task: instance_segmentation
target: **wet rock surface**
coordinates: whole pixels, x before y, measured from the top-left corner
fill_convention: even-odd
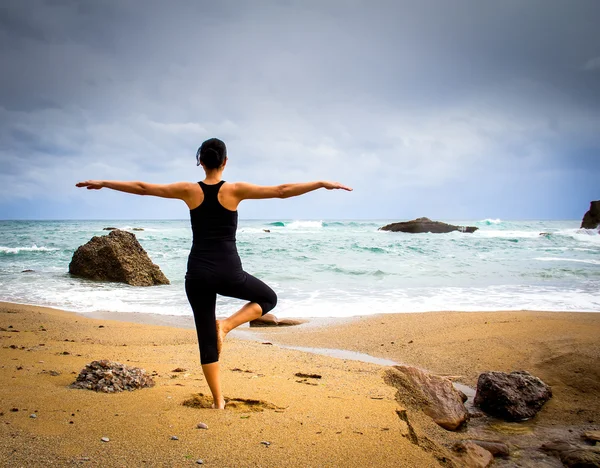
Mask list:
[[[457,226],[437,221],[433,221],[426,217],[422,217],[414,220],[389,224],[378,229],[385,231],[415,233],[447,233],[455,231],[470,233],[475,232],[479,228],[471,226]]]
[[[510,451],[508,445],[500,441],[496,441],[480,440],[473,439],[465,442],[471,442],[481,447],[491,453],[495,457],[507,457],[510,455]]]
[[[107,393],[121,392],[126,390],[131,391],[147,387],[153,387],[155,383],[151,376],[147,374],[144,369],[126,366],[120,363],[107,360],[99,360],[89,363],[79,374],[75,382],[70,385],[71,388],[86,389]]]
[[[461,441],[454,445],[452,449],[455,454],[456,458],[458,458],[459,466],[463,468],[485,468],[489,466],[493,463],[493,455],[487,450],[471,441]]]
[[[490,415],[509,421],[518,421],[532,418],[552,396],[551,388],[538,378],[525,371],[516,371],[509,374],[501,372],[488,372],[480,375],[478,381],[474,404]]]
[[[410,366],[394,366],[385,371],[384,381],[398,389],[396,397],[401,404],[420,409],[442,427],[448,430],[455,430],[462,426],[468,419],[468,413],[463,403],[462,396],[454,387],[450,380]]]
[[[595,229],[599,227],[600,223],[600,200],[596,201],[591,201],[589,210],[585,214],[582,220],[581,228],[586,229]]]
[[[546,452],[558,457],[563,464],[568,467],[579,468],[588,468],[600,467],[600,447],[590,446],[586,446],[565,441],[553,441],[542,446],[541,449]]]
[[[154,264],[137,240],[134,234],[119,230],[113,230],[108,236],[96,236],[75,251],[69,266],[69,272],[74,275],[101,281],[122,282],[134,286],[150,286],[170,283],[158,266]]]

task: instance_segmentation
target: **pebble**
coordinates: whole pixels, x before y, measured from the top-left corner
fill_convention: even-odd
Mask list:
[[[102,437],[101,440],[103,442],[108,442],[111,440],[107,437]]]
[[[171,440],[179,440],[177,436],[171,436]]]
[[[34,419],[38,417],[37,416],[36,414],[30,414],[30,416],[29,417]]]
[[[198,459],[197,461],[196,459],[196,464],[197,464],[201,465],[205,463],[203,461],[202,459]]]
[[[267,441],[261,441],[260,443],[268,447],[269,445],[270,447],[271,443]]]
[[[208,429],[208,425],[202,422],[200,422],[199,424],[198,422],[197,428],[200,429]]]

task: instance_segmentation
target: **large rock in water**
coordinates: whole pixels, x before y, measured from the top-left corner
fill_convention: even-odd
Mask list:
[[[380,230],[396,232],[419,233],[447,233],[455,231],[470,233],[475,232],[479,228],[471,226],[460,226],[452,225],[437,221],[433,221],[426,217],[422,217],[411,221],[394,223],[381,227]]]
[[[453,386],[452,382],[447,379],[410,366],[393,366],[385,372],[384,379],[386,383],[398,389],[397,398],[401,404],[409,406],[422,411],[442,427],[448,430],[457,430],[468,418],[468,413],[464,405],[460,394]]]
[[[76,250],[68,269],[71,274],[95,280],[118,282],[123,282],[135,286],[147,286],[165,284],[170,284],[168,280],[157,265],[153,264],[149,257],[137,240],[134,234],[119,230],[115,230],[106,236],[95,236],[87,243]]]
[[[600,200],[598,201],[592,201],[590,204],[590,208],[585,214],[582,220],[581,228],[586,229],[595,229],[599,227],[600,223]]]
[[[534,417],[543,406],[552,396],[551,388],[538,378],[525,371],[516,371],[509,374],[501,372],[488,372],[480,375],[478,381],[474,404],[490,415],[510,421],[516,421],[528,419]]]

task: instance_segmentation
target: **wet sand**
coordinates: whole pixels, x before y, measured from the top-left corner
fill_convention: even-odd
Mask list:
[[[408,439],[409,426],[398,417],[395,390],[382,381],[383,365],[287,349],[291,346],[344,349],[428,369],[442,375],[452,375],[463,383],[473,386],[480,371],[526,369],[552,385],[555,395],[536,418],[542,425],[567,424],[577,427],[598,428],[600,409],[599,346],[600,314],[516,312],[470,313],[391,314],[344,321],[322,322],[281,329],[245,329],[227,339],[221,361],[225,397],[262,401],[256,405],[244,404],[223,411],[183,406],[183,402],[196,393],[209,393],[199,363],[195,330],[88,317],[47,308],[0,303],[0,459],[4,466],[39,466],[52,463],[56,466],[194,466],[199,458],[208,466],[439,466],[450,444],[466,435],[446,432],[418,413],[410,413],[412,428],[426,444],[415,444]],[[84,365],[99,358],[112,360],[158,373],[154,388],[116,394],[105,394],[68,388]],[[321,379],[295,377],[297,372],[322,375]],[[200,421],[208,424],[208,430],[195,428]],[[188,370],[180,374],[171,371],[179,366]]]

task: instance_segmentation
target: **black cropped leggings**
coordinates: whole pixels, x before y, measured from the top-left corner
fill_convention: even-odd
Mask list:
[[[199,278],[186,278],[185,283],[186,294],[193,311],[200,351],[201,364],[210,364],[218,361],[216,323],[216,298],[217,294],[256,303],[262,308],[262,316],[272,310],[277,302],[276,293],[262,281],[247,273],[243,272],[240,279],[235,281],[209,281]]]

